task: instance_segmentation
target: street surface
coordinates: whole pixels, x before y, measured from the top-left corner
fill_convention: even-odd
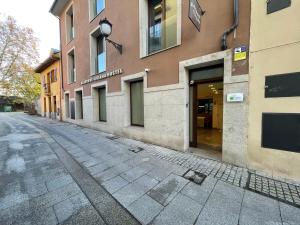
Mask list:
[[[158,147],[111,135],[97,131],[43,118],[30,116],[22,113],[0,113],[0,224],[23,224],[27,225],[46,224],[118,224],[123,225],[127,224],[214,225],[300,225],[300,208],[290,204],[249,191],[245,187],[247,179],[247,171],[242,168],[237,168],[210,160],[196,158],[188,154],[182,154],[169,150],[163,151]],[[202,173],[207,175],[202,184],[197,184],[184,177],[192,168],[204,168],[204,164],[210,165],[212,169]],[[180,160],[184,157],[190,158],[188,166]],[[290,197],[296,205],[298,196],[292,196],[293,190]],[[224,167],[223,173],[218,177],[218,172]],[[298,192],[298,184],[291,185]],[[230,170],[225,180],[226,171],[230,166]],[[230,173],[235,174],[231,182]],[[213,174],[217,164],[219,169]]]

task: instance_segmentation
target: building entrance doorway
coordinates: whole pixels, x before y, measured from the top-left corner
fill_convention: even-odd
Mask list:
[[[222,147],[223,125],[223,101],[224,97],[223,92],[223,65],[218,65],[191,71],[190,76],[190,142],[191,152],[201,154],[213,158],[222,159]]]
[[[56,119],[57,109],[56,96],[54,96],[53,99],[53,119]]]

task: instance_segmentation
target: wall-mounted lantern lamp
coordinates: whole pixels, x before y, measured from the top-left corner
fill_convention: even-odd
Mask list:
[[[115,42],[107,38],[111,35],[112,31],[112,25],[106,18],[102,20],[101,20],[99,24],[100,26],[100,32],[105,38],[105,40],[112,44],[119,52],[121,55],[122,53],[122,45]]]

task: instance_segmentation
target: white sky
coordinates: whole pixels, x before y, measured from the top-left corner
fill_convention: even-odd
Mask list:
[[[50,8],[54,0],[0,0],[0,12],[1,16],[13,16],[17,20],[17,24],[29,27],[33,29],[35,33],[35,36],[39,39],[39,43],[40,61],[42,61],[48,57],[51,48],[59,49],[59,25],[58,20],[56,17],[49,13]]]

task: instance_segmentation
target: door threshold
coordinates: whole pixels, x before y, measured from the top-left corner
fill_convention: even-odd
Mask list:
[[[218,161],[222,161],[222,151],[220,151],[212,149],[206,149],[190,147],[189,150],[189,152],[193,154],[201,157],[210,159]]]

